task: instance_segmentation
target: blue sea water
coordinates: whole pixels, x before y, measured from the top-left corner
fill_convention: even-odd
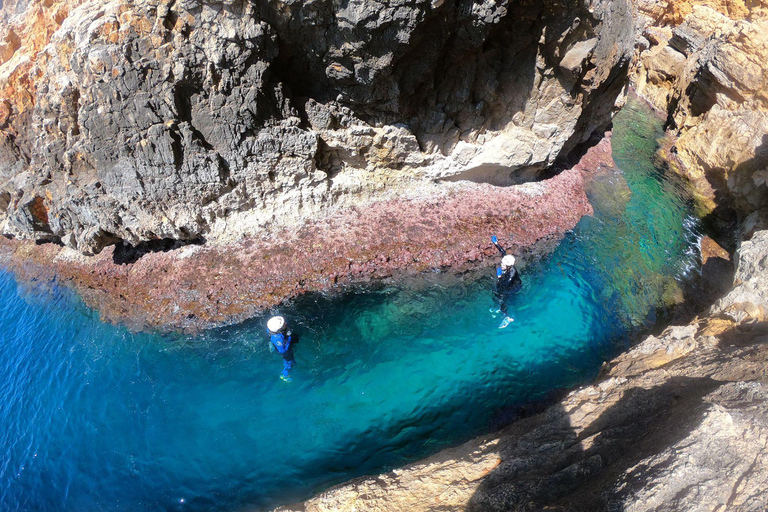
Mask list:
[[[64,288],[22,289],[6,271],[0,273],[0,511],[197,511],[266,508],[308,497],[327,486],[360,475],[384,471],[496,428],[516,415],[517,407],[594,377],[602,362],[626,348],[633,336],[652,325],[679,281],[696,268],[696,222],[681,187],[652,164],[661,123],[640,102],[631,102],[614,123],[614,153],[620,170],[602,173],[589,188],[596,215],[584,218],[552,254],[522,269],[524,288],[509,305],[516,322],[502,330],[497,327],[501,319],[489,312],[494,270],[458,277],[432,273],[394,286],[331,297],[307,296],[283,308],[299,336],[293,384],[280,382],[281,358],[269,352],[263,318],[194,336],[136,333],[104,323],[73,294]]]

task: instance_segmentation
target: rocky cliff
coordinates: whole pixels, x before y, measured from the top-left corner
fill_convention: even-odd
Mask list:
[[[768,482],[768,349],[768,293],[768,232],[765,227],[768,118],[766,112],[768,70],[768,3],[737,0],[665,1],[639,0],[638,45],[631,75],[639,93],[666,114],[670,137],[663,155],[672,167],[688,177],[699,193],[704,212],[739,222],[731,234],[738,245],[732,290],[689,323],[672,326],[655,336],[649,336],[630,351],[607,363],[595,383],[572,392],[541,413],[518,421],[497,434],[483,437],[391,473],[361,478],[328,491],[283,511],[424,510],[512,511],[517,510],[626,510],[630,511],[675,510],[760,511],[768,509],[765,487]],[[727,255],[719,248],[703,268],[703,278],[723,263]],[[716,298],[715,289],[705,294]]]
[[[516,422],[497,434],[486,436],[393,472],[359,479],[327,491],[302,504],[277,509],[284,512],[419,511],[589,511],[606,510],[647,511],[670,510],[765,511],[768,507],[768,455],[768,261],[768,231],[758,231],[740,244],[733,290],[708,311],[688,324],[670,327],[658,336],[650,336],[628,352],[605,364],[597,383],[572,392],[540,414]]]
[[[624,86],[635,35],[628,1],[585,0],[580,2],[428,0],[404,2],[138,0],[133,2],[96,0],[69,2],[21,0],[2,4],[0,37],[0,231],[8,236],[60,242],[84,253],[96,253],[115,242],[133,245],[152,240],[193,240],[226,241],[300,223],[324,215],[333,208],[362,204],[378,198],[430,192],[448,181],[470,181],[504,185],[528,181],[608,122]]]
[[[641,33],[633,74],[637,91],[668,115],[668,123],[672,137],[665,157],[694,183],[707,210],[719,209],[718,215],[729,208],[744,217],[754,210],[768,206],[768,65],[768,3],[763,1],[711,0],[675,2],[644,0],[638,2]]]

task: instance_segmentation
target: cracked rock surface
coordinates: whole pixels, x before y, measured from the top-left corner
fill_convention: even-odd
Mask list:
[[[732,208],[742,217],[768,204],[768,2],[735,0],[688,0],[684,1],[640,0],[638,4],[640,32],[632,75],[637,91],[659,109],[667,113],[670,132],[674,137],[665,155],[678,170],[693,182],[708,210]]]
[[[0,232],[10,236],[57,242],[91,255],[111,244],[160,240],[228,242],[245,235],[259,235],[321,217],[331,209],[365,204],[374,197],[430,194],[446,181],[465,180],[503,186],[528,181],[607,123],[625,84],[635,34],[629,0],[533,1],[424,0],[405,2],[135,0],[19,1],[4,2],[0,15]]]

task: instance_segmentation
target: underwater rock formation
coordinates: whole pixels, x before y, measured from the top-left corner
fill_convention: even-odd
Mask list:
[[[668,114],[668,124],[675,139],[666,156],[676,168],[691,180],[705,201],[707,209],[734,208],[742,217],[768,204],[768,5],[765,1],[746,2],[738,0],[668,2],[645,0],[638,2],[642,29],[633,76],[637,91],[655,106]]]
[[[634,39],[633,19],[628,0],[538,1],[425,0],[400,2],[138,0],[133,2],[96,0],[71,2],[19,1],[2,4],[0,24],[0,231],[8,236],[58,242],[89,255],[115,243],[137,244],[160,240],[225,242],[301,224],[324,216],[330,209],[365,204],[371,199],[398,194],[430,194],[448,179],[506,185],[529,181],[608,122],[625,85]]]
[[[760,511],[768,509],[768,450],[768,231],[759,231],[740,245],[733,290],[690,324],[670,327],[658,336],[650,336],[632,349],[605,365],[596,383],[572,392],[542,413],[517,421],[504,430],[386,474],[361,478],[331,489],[301,504],[282,507],[278,511],[306,512],[358,510],[399,511],[467,510],[472,512],[553,510],[572,511],[615,510],[641,511],[666,510],[725,510]]]

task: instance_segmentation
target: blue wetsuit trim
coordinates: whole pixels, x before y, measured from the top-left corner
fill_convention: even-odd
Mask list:
[[[280,333],[270,333],[270,341],[275,348],[282,357],[284,366],[281,375],[288,377],[294,363],[294,359],[291,345],[292,339],[290,333],[278,332]]]

